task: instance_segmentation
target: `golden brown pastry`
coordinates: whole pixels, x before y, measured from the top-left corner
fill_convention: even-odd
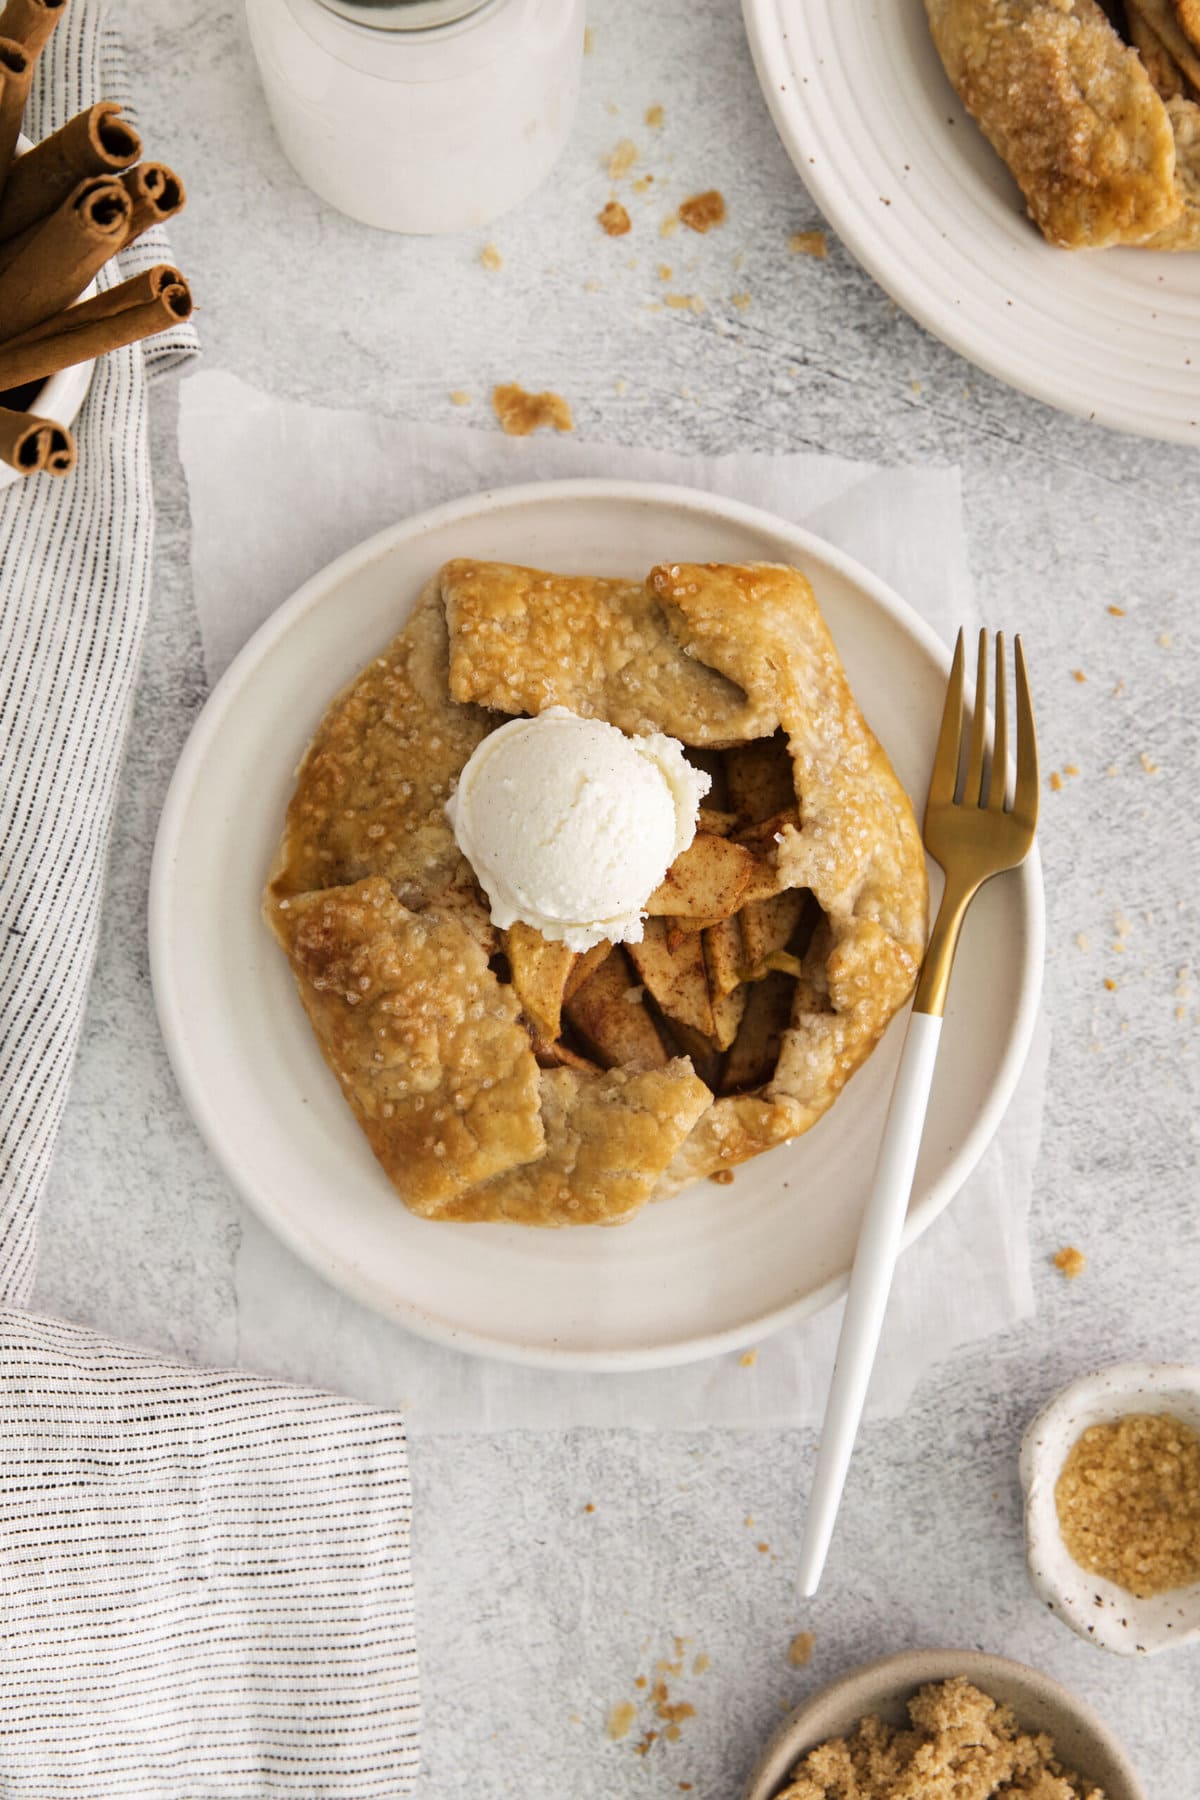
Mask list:
[[[1175,186],[1175,142],[1167,112],[1135,50],[1123,44],[1096,0],[925,0],[934,40],[953,86],[1020,185],[1032,217],[1052,244],[1072,248],[1138,244],[1168,228],[1180,215],[1182,202]]]
[[[549,1225],[620,1222],[646,1202],[805,1131],[827,1110],[910,992],[924,948],[927,902],[925,859],[909,801],[856,705],[808,580],[781,565],[662,565],[643,583],[560,576],[502,564],[454,561],[425,589],[407,627],[332,704],[302,765],[263,910],[287,955],[320,1047],[387,1174],[408,1206],[430,1217]],[[635,733],[669,732],[713,781],[697,836],[650,899],[643,943],[570,952],[521,924],[499,933],[444,815],[445,797],[476,744],[507,718],[561,704]]]
[[[1176,181],[1184,208],[1174,223],[1141,247],[1173,251],[1200,250],[1200,104],[1183,97],[1175,97],[1167,102],[1167,111],[1171,120],[1177,146]]]
[[[1132,4],[1127,11],[1127,23],[1130,41],[1137,52],[1157,93],[1165,101],[1186,94],[1187,83],[1182,69],[1144,14]]]

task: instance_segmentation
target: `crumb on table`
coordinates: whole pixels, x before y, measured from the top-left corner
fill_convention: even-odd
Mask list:
[[[633,1702],[623,1701],[613,1705],[608,1714],[606,1725],[607,1736],[615,1742],[627,1736],[636,1719],[636,1707]]]
[[[758,1353],[756,1348],[751,1348],[744,1352],[739,1359],[740,1366],[746,1368],[752,1368],[757,1362]]]
[[[504,433],[515,436],[525,436],[542,427],[552,427],[560,432],[573,431],[573,421],[569,405],[563,397],[551,391],[529,393],[517,383],[499,385],[494,388],[492,398],[493,407]]]
[[[610,179],[616,181],[628,174],[636,164],[638,154],[636,145],[631,139],[622,139],[614,149],[608,161],[607,170]]]
[[[828,252],[827,238],[823,229],[814,229],[792,233],[789,239],[789,248],[792,254],[802,254],[821,260],[826,260]]]
[[[711,229],[723,223],[726,217],[726,205],[722,193],[714,188],[686,198],[678,207],[678,215],[681,222],[690,229],[704,235]]]
[[[664,106],[660,103],[655,103],[648,108],[645,115],[645,123],[652,129],[661,129],[664,119]]]
[[[495,244],[488,242],[480,252],[479,261],[487,269],[494,272],[500,270],[503,266],[503,259]]]
[[[626,234],[631,230],[631,220],[628,211],[620,202],[613,199],[608,202],[597,216],[603,231],[608,235],[614,237]]]
[[[787,1659],[791,1667],[802,1668],[809,1664],[815,1644],[815,1634],[808,1631],[801,1631],[795,1635],[788,1648]]]
[[[1086,1254],[1073,1246],[1065,1246],[1056,1253],[1053,1259],[1055,1267],[1062,1273],[1067,1280],[1074,1280],[1086,1269],[1087,1261]]]

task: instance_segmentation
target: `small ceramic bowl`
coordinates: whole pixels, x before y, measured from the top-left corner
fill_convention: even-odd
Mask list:
[[[1103,1790],[1107,1800],[1147,1800],[1146,1794],[1120,1745],[1090,1708],[1047,1676],[1009,1659],[973,1651],[932,1650],[904,1653],[855,1669],[791,1714],[774,1736],[744,1790],[742,1800],[775,1800],[801,1756],[830,1738],[846,1735],[864,1716],[875,1715],[896,1726],[908,1724],[907,1703],[920,1686],[962,1675],[983,1691],[1011,1708],[1023,1729],[1049,1733],[1064,1764]]]
[[[78,415],[89,388],[95,364],[88,362],[70,367],[47,379],[28,406],[34,413],[69,427]],[[25,477],[5,463],[0,462],[0,491]],[[23,134],[18,140],[17,154],[21,154],[33,146]],[[93,282],[80,298],[90,297],[95,291]]]
[[[1200,1431],[1200,1366],[1130,1363],[1114,1365],[1082,1378],[1065,1389],[1031,1423],[1022,1443],[1020,1471],[1025,1498],[1026,1546],[1031,1581],[1037,1593],[1057,1616],[1089,1642],[1119,1654],[1148,1656],[1200,1638],[1200,1582],[1143,1600],[1083,1569],[1068,1553],[1060,1535],[1055,1499],[1055,1486],[1069,1451],[1085,1428],[1133,1413],[1171,1413]]]

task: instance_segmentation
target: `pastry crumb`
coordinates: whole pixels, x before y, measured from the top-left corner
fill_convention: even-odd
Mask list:
[[[625,1738],[629,1733],[636,1719],[636,1707],[631,1701],[621,1701],[611,1707],[607,1717],[606,1728],[608,1737],[614,1741]]]
[[[713,1174],[711,1179],[719,1185],[732,1185],[735,1179],[735,1171],[732,1169],[722,1169],[717,1171]],[[690,394],[684,397],[691,397]]]
[[[468,391],[457,389],[450,392],[449,397],[452,404],[457,407],[464,407],[472,404],[472,396]]]
[[[1052,791],[1061,792],[1063,785],[1062,778],[1058,771],[1052,771],[1049,778],[1049,783]]]
[[[1083,951],[1087,951],[1090,947],[1090,943],[1085,933],[1081,932],[1076,934],[1075,941],[1078,948]]]
[[[821,228],[793,233],[789,238],[789,249],[792,254],[802,254],[822,261],[827,258],[828,248],[826,233]]]
[[[1053,1260],[1055,1266],[1067,1280],[1074,1281],[1087,1267],[1087,1256],[1074,1246],[1065,1246],[1056,1253]]]
[[[704,301],[700,296],[671,293],[664,297],[666,306],[675,310],[685,310],[698,313],[704,311]]]
[[[643,195],[649,191],[655,181],[652,173],[646,173],[635,180],[632,185],[632,191],[637,195]]]
[[[693,1674],[700,1675],[708,1671],[711,1666],[711,1658],[705,1653],[701,1652],[696,1655],[693,1662]]]
[[[726,205],[723,194],[718,189],[711,189],[687,198],[678,208],[678,215],[681,222],[690,229],[700,234],[704,234],[723,223],[726,217]]]
[[[757,1349],[751,1348],[742,1354],[739,1360],[740,1367],[751,1368],[756,1364],[758,1355]],[[732,1171],[721,1171],[718,1173],[723,1174],[727,1173],[732,1174]]]
[[[636,144],[628,138],[620,140],[608,160],[607,171],[611,180],[616,181],[628,174],[636,164],[638,156]]]
[[[1107,608],[1108,613],[1114,617],[1126,617],[1125,609],[1115,604],[1109,604]]]
[[[802,1668],[808,1666],[815,1646],[815,1633],[803,1631],[796,1634],[789,1645],[787,1659],[791,1667]]]
[[[665,238],[674,235],[680,224],[678,213],[672,213],[664,218],[660,225],[660,236]]]
[[[1072,671],[1072,676],[1075,682],[1081,684],[1086,683],[1087,679],[1086,674],[1080,669],[1077,668]]]
[[[660,129],[664,121],[664,106],[660,103],[655,103],[648,108],[645,114],[645,124],[652,129]]]
[[[733,294],[731,297],[733,306],[741,311],[747,310],[750,306],[752,302],[751,295],[747,292],[743,291]]]
[[[551,391],[530,394],[517,383],[498,385],[493,391],[492,402],[495,413],[505,433],[514,436],[525,436],[542,427],[551,427],[560,432],[573,431],[573,420],[569,405],[563,397]]]
[[[590,55],[594,52],[595,42],[595,32],[591,26],[586,26],[584,33],[583,54]]]
[[[1064,773],[1071,778],[1075,778],[1079,776],[1081,772],[1079,766],[1073,763],[1069,763],[1064,766]]]
[[[503,266],[503,259],[499,251],[494,243],[489,242],[480,251],[479,260],[483,267],[494,272],[500,270]]]
[[[758,1541],[755,1547],[758,1552],[762,1554],[768,1554],[770,1547],[768,1543],[764,1541]]]
[[[1154,762],[1146,751],[1142,751],[1139,755],[1139,761],[1145,773],[1152,775],[1159,772],[1158,765]]]
[[[593,1514],[596,1509],[594,1503],[589,1502],[584,1505],[583,1511],[587,1514]]]
[[[1104,977],[1104,985],[1105,989],[1112,992],[1117,990],[1118,984],[1116,980],[1110,977]]]
[[[627,209],[618,201],[610,200],[597,216],[599,222],[604,232],[611,237],[627,234],[631,229],[631,220]]]

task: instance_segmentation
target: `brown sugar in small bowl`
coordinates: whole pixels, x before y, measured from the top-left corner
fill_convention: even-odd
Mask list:
[[[907,1704],[920,1687],[960,1676],[1012,1710],[1023,1730],[1048,1733],[1063,1764],[1100,1788],[1108,1800],[1147,1800],[1147,1794],[1118,1742],[1096,1714],[1083,1702],[1043,1673],[1005,1658],[975,1651],[930,1650],[901,1653],[854,1669],[793,1712],[773,1736],[745,1786],[740,1800],[774,1800],[784,1789],[799,1759],[822,1743],[851,1732],[863,1717],[875,1715],[898,1727],[908,1723]]]
[[[1110,1365],[1069,1384],[1038,1415],[1026,1430],[1021,1450],[1020,1473],[1025,1499],[1026,1552],[1031,1584],[1050,1610],[1087,1642],[1117,1654],[1139,1656],[1156,1654],[1200,1639],[1200,1581],[1142,1598],[1074,1561],[1064,1542],[1057,1513],[1056,1486],[1070,1451],[1085,1429],[1136,1414],[1169,1414],[1200,1432],[1200,1366],[1134,1362]]]

